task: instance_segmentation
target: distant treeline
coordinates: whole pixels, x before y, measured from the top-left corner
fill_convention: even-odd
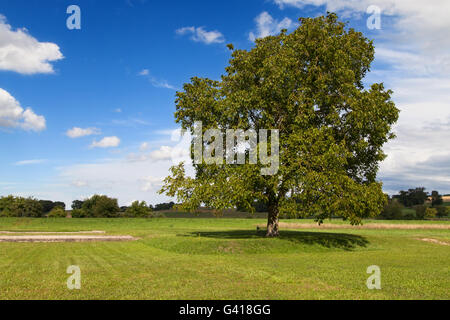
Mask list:
[[[72,201],[72,210],[68,213],[74,218],[108,218],[131,217],[154,217],[162,215],[154,212],[166,210],[170,210],[175,206],[174,202],[157,204],[155,207],[149,205],[144,201],[135,201],[129,206],[119,207],[117,199],[102,195],[95,195],[88,199]],[[34,218],[47,217],[66,217],[68,214],[65,203],[58,201],[54,202],[49,200],[40,200],[32,198],[16,197],[12,195],[0,198],[0,217],[30,217]]]
[[[96,218],[145,217],[149,218],[165,216],[161,211],[171,211],[175,207],[175,202],[157,204],[156,206],[149,205],[144,201],[135,201],[129,206],[119,207],[117,199],[102,195],[95,195],[90,198],[83,200],[76,200],[72,202],[71,211],[66,211],[65,204],[59,201],[54,202],[49,200],[39,200],[32,198],[16,197],[12,195],[0,198],[0,217],[31,217],[35,218],[44,217],[65,217],[69,215],[74,218]],[[397,220],[418,220],[440,218],[446,218],[450,213],[450,206],[446,206],[441,195],[438,191],[426,192],[424,187],[421,187],[404,191],[400,191],[399,194],[390,197],[386,195],[387,199],[384,209],[379,217],[380,219]],[[261,202],[255,202],[253,212],[267,212],[267,206]],[[237,207],[236,212],[246,212],[245,208]],[[295,215],[289,216],[282,216],[282,218],[295,218]]]
[[[391,220],[419,220],[439,218],[445,218],[449,216],[450,212],[450,207],[445,205],[442,195],[437,191],[432,191],[431,194],[425,191],[425,187],[419,187],[414,189],[409,189],[406,191],[402,190],[398,194],[391,197],[387,196],[387,202],[382,213],[381,213],[380,218]]]

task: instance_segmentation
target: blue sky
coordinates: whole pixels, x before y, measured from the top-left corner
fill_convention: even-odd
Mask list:
[[[0,7],[0,155],[0,195],[14,194],[69,202],[98,193],[119,197],[121,205],[140,199],[154,204],[168,199],[156,193],[172,162],[171,155],[179,152],[181,145],[170,136],[177,127],[173,119],[175,92],[194,75],[218,80],[231,56],[225,44],[233,43],[236,48],[247,49],[252,47],[254,37],[277,33],[283,27],[295,29],[298,17],[322,15],[328,10],[337,12],[343,19],[375,41],[377,49],[375,62],[366,83],[383,82],[395,91],[394,100],[402,111],[401,118],[396,128],[398,139],[385,147],[389,157],[382,165],[380,176],[386,192],[393,193],[402,189],[421,185],[450,194],[450,153],[444,142],[450,140],[450,61],[449,18],[450,6],[447,1],[439,0],[425,6],[420,1],[284,0],[208,1],[82,0],[74,1],[2,0]],[[77,4],[81,10],[81,30],[69,30],[66,26],[67,6]],[[366,9],[375,4],[381,11],[381,29],[370,30],[365,23],[370,16]]]

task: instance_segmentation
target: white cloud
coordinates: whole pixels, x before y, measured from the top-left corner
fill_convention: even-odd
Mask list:
[[[67,136],[71,138],[78,138],[86,136],[95,135],[101,134],[101,130],[97,128],[93,127],[92,128],[88,128],[73,127],[73,128],[68,130],[66,133]]]
[[[161,188],[161,187],[163,184],[163,178],[158,178],[150,176],[141,180],[142,183],[141,190],[145,192],[152,191],[156,191]]]
[[[250,41],[254,41],[258,38],[262,38],[279,33],[283,29],[291,29],[299,24],[293,22],[292,20],[287,17],[280,21],[275,19],[267,12],[263,12],[255,18],[256,26],[256,32],[250,32],[249,37]]]
[[[440,0],[426,2],[415,0],[363,0],[359,1],[347,0],[272,0],[282,8],[289,6],[301,8],[307,5],[324,6],[324,11],[333,11],[341,14],[349,14],[357,18],[368,18],[366,11],[370,5],[377,5],[382,12],[381,30],[370,31],[362,29],[363,33],[370,32],[369,37],[375,38],[376,53],[374,66],[365,83],[384,82],[386,86],[394,91],[393,100],[401,111],[398,123],[395,127],[397,138],[387,144],[385,148],[388,158],[381,164],[379,177],[383,181],[385,191],[395,193],[402,189],[423,185],[430,190],[436,189],[446,193],[450,192],[450,152],[445,143],[450,140],[450,102],[449,98],[450,86],[450,38],[448,34],[450,23],[448,16],[450,9],[450,1]]]
[[[171,161],[175,166],[181,162],[190,163],[191,159],[190,157],[191,143],[191,135],[188,133],[182,134],[182,132],[179,128],[175,130],[169,130],[160,133],[169,136],[172,143],[177,143],[173,146],[162,145],[157,149],[149,153],[144,153],[149,149],[149,144],[146,142],[142,143],[140,147],[140,153],[130,153],[127,158],[128,161],[132,162],[149,161],[147,160],[158,161]]]
[[[174,159],[156,161],[149,156],[150,152],[144,152],[140,160],[130,161],[130,155],[117,156],[117,158],[99,159],[84,163],[80,163],[56,168],[58,174],[54,177],[46,177],[46,183],[35,181],[29,181],[23,184],[15,184],[0,180],[0,189],[4,186],[9,188],[8,193],[25,196],[33,196],[43,199],[51,199],[63,201],[70,207],[72,201],[77,199],[81,200],[95,194],[104,194],[119,199],[120,205],[127,205],[136,200],[144,200],[148,203],[154,204],[177,200],[158,194],[163,179],[168,176],[170,167],[175,164]],[[164,136],[160,139],[147,142],[150,150],[161,150],[161,146],[165,145],[173,149],[182,148],[189,138],[180,139],[180,130],[166,130],[163,132],[155,131],[154,136]],[[188,160],[186,166],[186,175],[194,176],[194,171]],[[139,154],[139,143],[135,147],[136,154]],[[191,144],[187,143],[187,152]],[[49,178],[52,179],[49,184]]]
[[[15,163],[14,164],[14,165],[19,166],[32,165],[36,164],[40,164],[46,162],[46,160],[44,159],[35,159],[33,160],[27,160],[19,161]]]
[[[140,151],[142,152],[147,150],[149,148],[149,144],[146,142],[142,142],[144,143],[141,143],[140,147]]]
[[[144,69],[137,74],[140,76],[146,77],[153,86],[157,88],[162,88],[174,90],[177,90],[174,86],[170,85],[167,81],[163,79],[159,79],[150,74],[150,72],[148,69]]]
[[[21,107],[20,103],[9,93],[5,89],[0,88],[0,127],[20,128],[29,131],[43,131],[46,127],[46,121],[44,117],[35,114],[32,109],[28,108],[25,110]]]
[[[115,136],[110,136],[112,137],[106,137],[99,141],[98,142],[94,140],[92,144],[91,143],[91,148],[97,148],[95,147],[102,148],[108,148],[115,147],[119,146],[120,142],[120,140],[119,138]]]
[[[138,73],[138,75],[143,76],[149,75],[149,71],[148,69],[144,69]]]
[[[178,90],[174,86],[168,83],[168,81],[162,79],[158,79],[154,77],[150,76],[149,79],[150,83],[155,87],[158,88],[162,88],[174,90]]]
[[[25,28],[13,30],[11,26],[6,23],[6,18],[0,15],[0,70],[5,70],[17,72],[23,74],[50,73],[54,72],[51,62],[57,61],[64,58],[57,44],[47,42],[40,42],[29,34]]]
[[[86,181],[76,180],[72,182],[71,185],[76,187],[79,188],[87,187],[88,185],[88,183]]]
[[[177,157],[183,154],[184,150],[183,150],[179,148],[175,148],[168,146],[161,146],[160,149],[154,151],[150,153],[149,158],[156,161],[161,160],[170,160],[175,157]]]
[[[372,5],[378,6],[381,10],[382,16],[382,30],[379,30],[379,36],[381,40],[390,42],[390,50],[406,51],[399,54],[407,55],[411,50],[416,50],[420,55],[420,64],[427,68],[428,65],[432,65],[434,71],[439,71],[444,74],[450,72],[450,37],[448,37],[448,30],[450,30],[450,20],[448,17],[450,10],[450,1],[446,0],[439,0],[429,1],[425,3],[420,0],[362,0],[358,1],[350,0],[273,0],[282,9],[287,6],[302,8],[307,5],[320,6],[325,6],[325,10],[341,13],[346,13],[351,12],[358,15],[365,14],[368,7]],[[389,28],[389,23],[385,23],[388,17],[393,20],[393,28]],[[410,56],[408,62],[412,62],[416,59]],[[385,52],[392,58],[393,52]],[[415,64],[408,64],[415,69]],[[406,62],[400,62],[406,66]]]
[[[191,26],[193,27],[184,27],[176,30],[177,35],[182,35],[191,34],[191,40],[195,41],[196,42],[201,42],[206,44],[221,43],[225,42],[225,39],[222,33],[216,30],[212,31],[207,31],[202,27],[197,27]]]
[[[126,159],[116,159],[76,165],[60,168],[59,182],[62,183],[66,182],[66,188],[58,188],[58,192],[64,190],[61,196],[63,200],[69,203],[76,199],[81,199],[82,196],[79,191],[82,186],[83,195],[94,194],[105,194],[119,199],[120,204],[127,204],[137,199],[146,201],[154,204],[170,200],[167,196],[156,193],[160,188],[162,184],[162,180],[169,175],[169,169],[173,164],[170,160],[160,161],[155,161],[148,158],[142,161],[131,162]],[[74,186],[75,181],[83,182],[81,186]],[[190,168],[189,166],[187,171],[191,174]]]

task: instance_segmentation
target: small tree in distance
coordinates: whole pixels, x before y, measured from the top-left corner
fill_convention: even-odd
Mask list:
[[[67,215],[65,211],[62,207],[58,206],[51,210],[47,216],[49,218],[66,218]]]
[[[171,168],[171,175],[166,178],[160,192],[176,198],[183,208],[192,211],[203,205],[220,210],[242,206],[254,212],[254,202],[263,202],[268,208],[267,237],[279,236],[279,213],[304,216],[314,216],[319,223],[330,216],[340,216],[355,224],[360,224],[362,218],[380,215],[386,200],[380,181],[376,181],[379,164],[386,157],[382,149],[383,145],[395,136],[390,129],[398,118],[399,111],[391,100],[392,91],[386,90],[382,84],[373,84],[370,89],[364,89],[363,80],[374,58],[374,43],[338,20],[336,14],[330,13],[326,16],[314,18],[301,18],[299,28],[289,35],[285,29],[278,35],[257,39],[255,47],[250,50],[236,50],[229,44],[232,55],[230,63],[220,81],[194,77],[177,94],[175,118],[177,123],[195,135],[194,123],[201,120],[203,133],[208,129],[280,130],[279,170],[275,175],[261,176],[261,168],[267,167],[262,163],[241,165],[194,163],[195,178],[186,177],[184,163]]]
[[[85,217],[94,217],[98,218],[105,217],[117,217],[120,210],[118,203],[118,199],[110,198],[104,195],[95,195],[90,198],[85,200],[82,206],[82,210]]]
[[[443,204],[443,200],[442,195],[440,195],[438,191],[432,191],[431,196],[432,205],[433,207],[442,205]]]
[[[141,201],[134,201],[131,206],[126,209],[125,214],[126,217],[140,217],[142,218],[151,217],[152,213],[152,209],[148,206],[147,205],[145,201],[139,202]]]

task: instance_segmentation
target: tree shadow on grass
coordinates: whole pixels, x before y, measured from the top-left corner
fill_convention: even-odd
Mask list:
[[[277,239],[289,241],[297,244],[312,245],[319,245],[328,248],[336,248],[346,250],[352,250],[361,247],[365,247],[370,243],[367,239],[361,236],[357,235],[341,233],[315,232],[309,232],[286,230],[280,231],[280,237]],[[230,231],[202,232],[196,232],[190,233],[186,236],[211,238],[232,240],[245,239],[260,239],[265,238],[265,232],[261,231],[241,230],[232,230]]]

